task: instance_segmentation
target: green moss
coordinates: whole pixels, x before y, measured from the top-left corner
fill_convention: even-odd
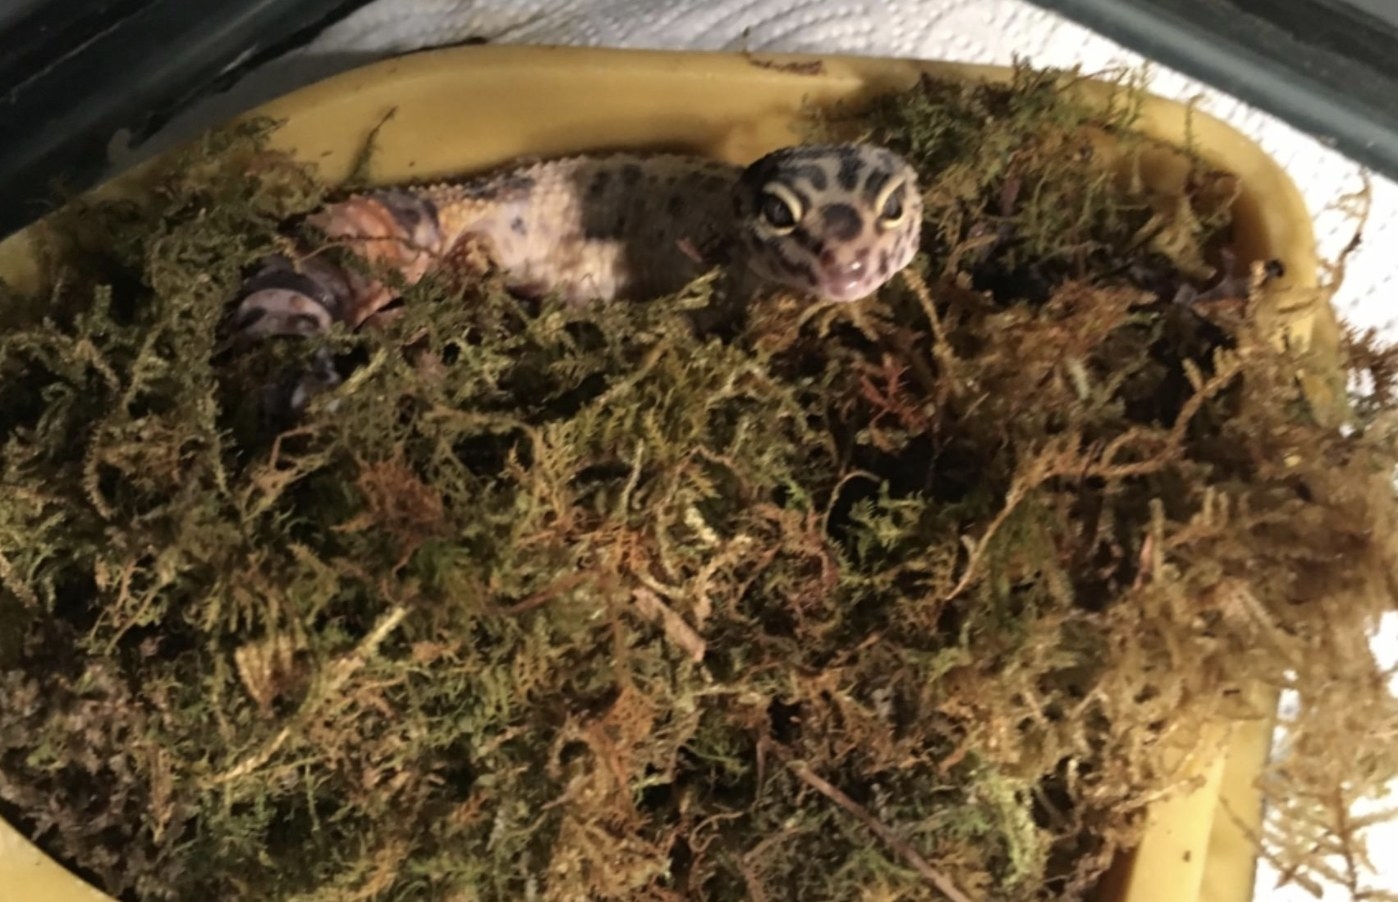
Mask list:
[[[1345,437],[1323,428],[1293,382],[1297,358],[1262,336],[1245,304],[1177,304],[1181,290],[1208,286],[1229,236],[1233,180],[1197,161],[1182,194],[1149,190],[1134,165],[1161,148],[1135,132],[1132,90],[1106,109],[1077,97],[1062,77],[1023,69],[1003,87],[933,80],[857,113],[857,128],[906,152],[926,177],[928,236],[912,271],[865,305],[806,309],[783,297],[763,298],[717,330],[693,327],[715,284],[641,305],[523,304],[490,279],[416,285],[389,331],[237,348],[221,324],[243,268],[283,242],[278,224],[319,204],[325,189],[296,162],[268,152],[258,128],[220,136],[162,168],[149,202],[74,209],[52,223],[50,314],[0,335],[0,612],[0,799],[44,847],[123,897],[329,899],[928,898],[926,863],[972,898],[1075,898],[1139,832],[1143,804],[1176,782],[1162,739],[1213,715],[1242,716],[1237,691],[1290,665],[1298,681],[1368,693],[1367,778],[1398,771],[1373,738],[1372,723],[1391,717],[1359,655],[1366,618],[1390,605],[1392,493],[1377,492],[1396,458],[1379,425],[1390,415],[1388,352],[1356,340],[1346,364],[1378,376]],[[323,344],[359,364],[355,375],[282,432],[258,416],[258,387]]]

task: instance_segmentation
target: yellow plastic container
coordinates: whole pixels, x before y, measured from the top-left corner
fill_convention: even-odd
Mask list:
[[[377,183],[452,177],[508,162],[522,155],[542,157],[608,149],[674,149],[744,163],[793,140],[805,106],[858,100],[911,86],[922,73],[1003,80],[1010,73],[1004,68],[869,58],[690,53],[484,46],[425,52],[375,64],[308,87],[254,112],[287,120],[272,143],[318,165],[324,178],[345,179],[371,131],[382,122],[370,176]],[[1271,723],[1260,722],[1228,732],[1216,729],[1221,755],[1196,762],[1197,788],[1154,804],[1143,843],[1113,869],[1099,893],[1100,902],[1247,902],[1251,897],[1255,856],[1239,823],[1256,825],[1262,812],[1252,782],[1264,761]],[[1337,347],[1337,323],[1329,305],[1314,303],[1318,266],[1310,216],[1293,182],[1256,144],[1220,121],[1175,102],[1149,98],[1139,125],[1147,133],[1179,144],[1189,132],[1206,158],[1242,177],[1236,247],[1242,260],[1282,258],[1288,270],[1267,299],[1280,327],[1323,353]],[[7,824],[0,821],[0,897],[31,902],[85,902],[108,899],[48,858]],[[25,294],[41,287],[29,232],[0,241],[0,276]],[[143,166],[96,191],[103,196],[140,194]],[[1157,181],[1179,178],[1179,170],[1164,163],[1146,176]]]

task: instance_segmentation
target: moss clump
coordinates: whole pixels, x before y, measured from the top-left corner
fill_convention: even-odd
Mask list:
[[[1225,270],[1235,180],[1194,160],[1176,193],[1148,188],[1139,165],[1165,151],[1134,131],[1132,103],[1105,108],[1075,94],[1070,78],[1024,70],[1007,86],[930,80],[839,123],[904,150],[926,175],[926,251],[907,274],[865,305],[808,308],[788,297],[762,298],[714,333],[692,326],[714,282],[648,304],[577,307],[512,300],[493,277],[428,281],[407,292],[403,316],[384,332],[236,349],[220,327],[243,266],[283,243],[277,223],[318,203],[324,190],[300,164],[268,151],[257,129],[228,134],[167,164],[148,204],[99,204],[54,220],[47,316],[0,335],[0,609],[0,792],[8,815],[63,861],[124,898],[406,899],[1077,898],[1139,833],[1144,805],[1189,775],[1178,762],[1202,720],[1248,718],[1251,686],[1291,680],[1307,703],[1297,745],[1340,737],[1366,764],[1356,777],[1310,763],[1287,772],[1286,791],[1370,786],[1398,769],[1374,724],[1395,718],[1362,645],[1366,623],[1392,603],[1392,354],[1356,339],[1342,363],[1373,378],[1342,432],[1296,385],[1304,355],[1276,347],[1257,314],[1265,293]],[[260,416],[258,387],[325,344],[357,370],[290,426]],[[1367,705],[1365,726],[1320,721],[1337,692]]]

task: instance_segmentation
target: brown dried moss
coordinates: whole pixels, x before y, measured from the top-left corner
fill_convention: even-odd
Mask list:
[[[1398,721],[1364,645],[1364,628],[1393,602],[1393,351],[1354,337],[1339,364],[1373,379],[1338,431],[1297,385],[1304,355],[1277,347],[1254,314],[1262,292],[1225,270],[1234,179],[1197,162],[1183,195],[1160,197],[1120,171],[1155,146],[1132,130],[1133,104],[1104,109],[1074,96],[1068,79],[1023,69],[1010,86],[926,82],[858,115],[861,129],[907,152],[928,179],[926,253],[871,303],[819,308],[767,297],[714,334],[691,327],[713,284],[643,305],[524,305],[491,280],[417,285],[389,332],[326,338],[356,374],[283,432],[259,417],[257,387],[318,343],[229,348],[219,324],[243,266],[279,244],[277,223],[318,203],[324,189],[298,164],[263,150],[257,132],[231,133],[168,164],[148,205],[99,205],[55,221],[48,317],[0,335],[0,605],[6,613],[0,676],[0,800],[40,844],[111,892],[128,898],[425,899],[870,899],[1078,897],[1138,834],[1145,805],[1188,776],[1178,762],[1202,719],[1260,717],[1246,702],[1257,681],[1298,689],[1304,712],[1272,798],[1288,802],[1268,850],[1300,868],[1314,863],[1283,828],[1304,821],[1334,839],[1337,786],[1352,796],[1398,771],[1382,732]],[[1310,751],[1329,742],[1353,750],[1344,763]]]

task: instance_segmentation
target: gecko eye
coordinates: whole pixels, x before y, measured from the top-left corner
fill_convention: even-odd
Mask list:
[[[758,211],[760,216],[769,227],[779,234],[785,234],[794,230],[802,215],[800,200],[788,189],[779,183],[769,183],[763,190],[759,200]]]
[[[761,211],[764,219],[775,228],[787,228],[795,224],[795,219],[791,209],[784,200],[773,195],[764,195]]]
[[[877,205],[879,212],[878,227],[884,230],[896,228],[902,223],[906,216],[906,209],[904,205],[904,183],[900,181],[892,184],[879,197]]]

